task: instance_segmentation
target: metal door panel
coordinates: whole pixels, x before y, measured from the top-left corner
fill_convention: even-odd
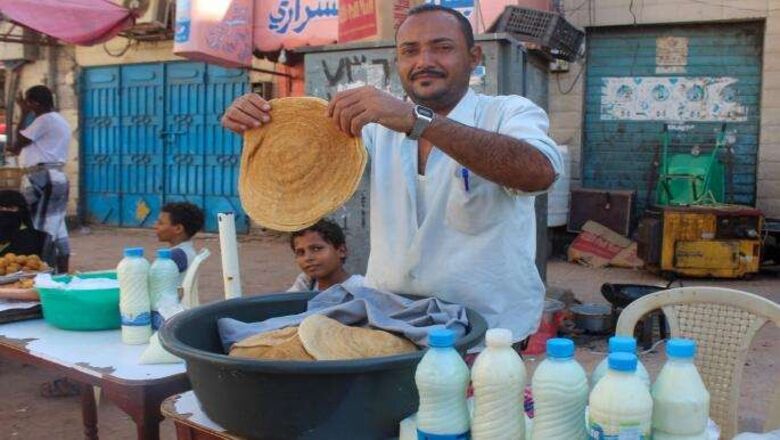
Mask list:
[[[121,222],[122,226],[141,227],[152,227],[158,216],[162,205],[163,183],[163,153],[159,134],[163,126],[163,89],[164,85],[163,64],[142,64],[122,67],[122,81],[120,106],[122,115],[120,132],[123,144],[121,161],[122,187],[122,211]]]

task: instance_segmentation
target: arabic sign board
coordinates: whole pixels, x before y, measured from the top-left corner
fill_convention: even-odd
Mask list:
[[[410,0],[340,0],[339,7],[339,43],[343,43],[364,40],[392,40],[396,29],[402,22],[406,15],[411,4]]]
[[[334,0],[266,0],[256,2],[254,16],[254,37],[255,47],[262,52],[271,52],[283,49],[292,49],[309,45],[323,45],[336,43],[338,36],[338,2]]]
[[[189,59],[203,61],[228,67],[237,67],[250,66],[252,61],[252,24],[251,20],[254,0],[232,0],[225,2],[215,2],[211,0],[177,0],[176,9],[177,10],[174,41],[174,53]]]
[[[600,120],[662,121],[671,122],[743,122],[747,120],[747,107],[738,101],[739,95],[737,88],[738,79],[729,77],[610,77],[602,79]]]

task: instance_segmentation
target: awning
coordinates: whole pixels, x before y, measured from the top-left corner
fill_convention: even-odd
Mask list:
[[[0,13],[13,22],[71,44],[82,45],[93,45],[110,39],[121,31],[130,27],[134,24],[134,16],[133,12],[107,0],[0,0]]]

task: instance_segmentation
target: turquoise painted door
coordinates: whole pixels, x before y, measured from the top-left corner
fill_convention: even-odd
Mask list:
[[[95,223],[132,227],[152,227],[164,203],[175,201],[190,201],[205,210],[207,231],[217,231],[216,213],[226,211],[236,212],[238,231],[248,231],[249,222],[240,205],[237,192],[237,180],[240,158],[241,138],[222,129],[218,118],[230,102],[249,88],[245,71],[234,69],[226,69],[196,62],[178,62],[94,68],[85,69],[82,81],[82,115],[84,123],[82,142],[82,190],[85,197],[85,208],[88,219]]]
[[[588,33],[586,89],[583,140],[582,179],[584,187],[592,188],[637,190],[636,213],[655,200],[654,188],[660,152],[661,136],[664,123],[669,123],[671,135],[670,153],[688,153],[697,149],[704,155],[711,151],[722,124],[726,123],[728,149],[719,156],[726,167],[726,202],[751,204],[755,202],[756,168],[760,115],[761,58],[763,34],[763,23],[729,23],[706,25],[647,26],[595,29]]]
[[[114,67],[88,69],[84,72],[81,102],[82,145],[81,164],[81,183],[85,209],[92,221],[96,223],[115,226],[120,224],[121,209],[120,204],[120,164],[122,143],[120,139],[119,106],[119,69]]]

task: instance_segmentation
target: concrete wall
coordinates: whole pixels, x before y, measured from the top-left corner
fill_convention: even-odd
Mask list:
[[[630,1],[626,0],[564,0],[563,4],[568,19],[581,28],[639,24],[695,23],[762,19],[766,21],[763,56],[763,71],[761,101],[761,128],[758,152],[758,164],[757,206],[769,216],[780,217],[780,0],[751,0],[708,2],[696,0],[638,0],[633,2],[633,8],[629,10]],[[555,73],[550,75],[550,107],[551,133],[557,142],[569,145],[572,156],[572,184],[579,185],[581,173],[582,119],[584,73],[576,78],[582,67],[582,63],[572,63],[567,73]]]

